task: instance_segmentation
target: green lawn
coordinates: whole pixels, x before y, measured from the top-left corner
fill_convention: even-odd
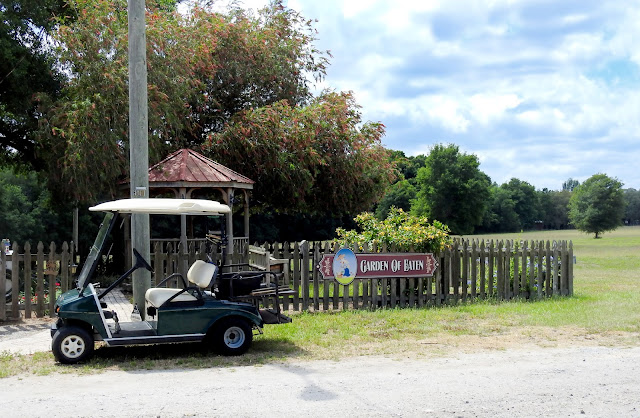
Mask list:
[[[306,313],[295,313],[293,323],[266,327],[263,335],[255,337],[253,347],[246,355],[231,359],[204,352],[196,345],[113,348],[98,348],[94,359],[88,364],[72,368],[77,372],[93,372],[105,369],[147,369],[185,367],[213,367],[257,364],[294,358],[301,359],[337,358],[356,355],[427,356],[445,355],[456,350],[501,349],[531,345],[550,346],[583,344],[640,345],[640,227],[627,227],[605,234],[600,240],[576,231],[550,231],[496,235],[488,238],[501,239],[572,240],[577,263],[574,267],[574,296],[533,302],[519,301],[503,302],[487,301],[438,308]],[[46,374],[57,371],[69,371],[70,367],[54,365],[52,355],[16,356],[3,353],[0,357],[0,377],[25,372]]]

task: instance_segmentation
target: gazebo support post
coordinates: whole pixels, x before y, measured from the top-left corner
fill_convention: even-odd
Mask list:
[[[244,234],[247,239],[248,242],[249,239],[249,193],[245,190],[243,190],[244,196]]]
[[[226,201],[227,205],[232,209],[226,216],[226,226],[228,242],[227,249],[227,253],[230,257],[234,252],[234,242],[233,221],[232,216],[233,218],[233,199],[234,201],[233,192],[233,188],[228,188],[225,193]]]

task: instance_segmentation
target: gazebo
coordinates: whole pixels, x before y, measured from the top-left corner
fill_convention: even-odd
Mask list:
[[[170,192],[174,193],[175,198],[192,198],[194,193],[204,194],[208,191],[217,191],[221,194],[223,202],[233,208],[236,192],[243,192],[244,215],[244,236],[248,242],[249,234],[249,192],[253,189],[254,181],[206,157],[201,154],[189,149],[180,149],[149,168],[149,195]],[[228,252],[233,252],[235,235],[233,230],[232,213],[226,216],[226,229],[229,241]],[[183,216],[181,222],[181,242],[186,246],[186,216]]]

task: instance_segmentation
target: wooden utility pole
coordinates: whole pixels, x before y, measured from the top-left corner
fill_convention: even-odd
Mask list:
[[[146,43],[145,20],[145,0],[128,0],[129,61],[129,125],[130,147],[130,194],[132,198],[148,198],[149,191],[148,168],[148,104],[147,81]],[[136,250],[150,263],[150,226],[148,214],[132,214],[131,219],[132,248]],[[151,273],[145,269],[138,269],[133,274],[133,297],[143,319],[146,313],[144,308],[145,304],[144,296],[151,283]]]

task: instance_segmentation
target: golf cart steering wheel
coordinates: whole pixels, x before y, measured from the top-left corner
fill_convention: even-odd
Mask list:
[[[153,270],[151,266],[135,248],[133,248],[133,252],[136,259],[135,267],[138,268],[143,267],[148,270],[148,271],[153,272]]]

